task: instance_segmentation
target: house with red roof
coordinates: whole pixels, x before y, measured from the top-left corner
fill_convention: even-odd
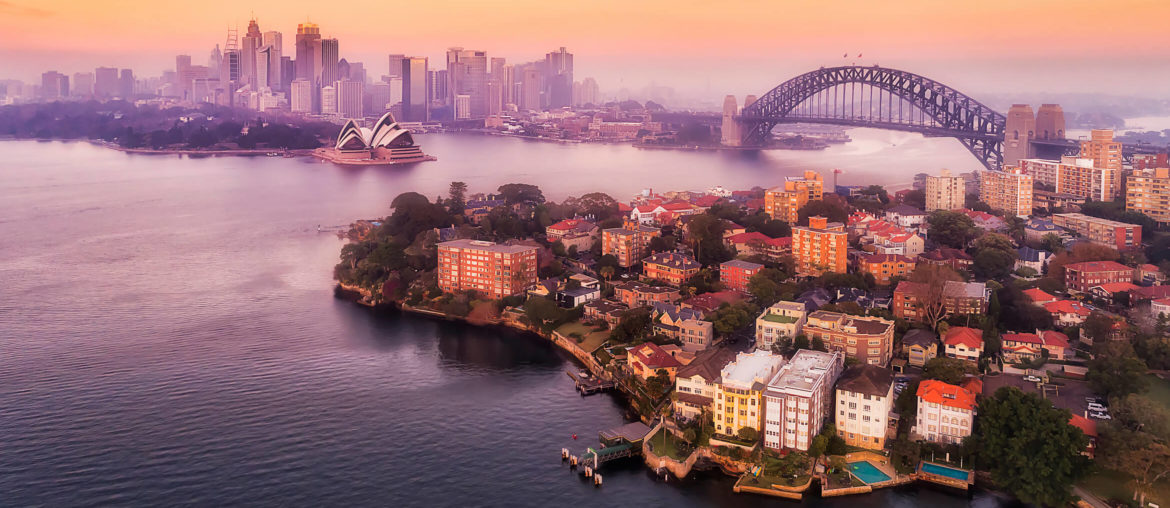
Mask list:
[[[937,380],[922,380],[916,393],[918,405],[918,410],[912,435],[927,441],[944,444],[957,444],[972,433],[973,423],[977,408],[976,393],[964,387],[953,385]]]
[[[792,237],[771,238],[759,232],[745,232],[724,237],[724,242],[729,248],[733,248],[738,255],[754,256],[759,255],[764,256],[772,260],[778,260],[787,254],[791,253],[792,243]]]
[[[1123,282],[1110,282],[1090,287],[1089,294],[1096,298],[1107,300],[1112,300],[1121,293],[1131,293],[1141,287],[1129,282],[1121,281]]]
[[[723,303],[734,304],[744,300],[744,295],[735,291],[727,290],[707,293],[700,294],[680,302],[680,307],[692,309],[707,314],[713,312],[720,307]]]
[[[1151,314],[1156,317],[1165,314],[1170,319],[1170,298],[1162,298],[1151,301],[1150,306]]]
[[[1085,436],[1089,438],[1088,444],[1081,454],[1093,459],[1095,455],[1095,449],[1097,444],[1098,434],[1096,421],[1092,420],[1080,415],[1073,414],[1069,420],[1069,424],[1080,429]]]
[[[662,348],[654,343],[648,342],[633,348],[629,351],[628,360],[631,371],[637,376],[645,380],[657,375],[659,370],[664,370],[667,374],[671,383],[673,383],[678,369],[682,364]]]
[[[576,218],[572,219],[566,219],[546,227],[546,235],[549,242],[561,241],[566,249],[572,246],[576,246],[578,251],[584,251],[590,249],[593,243],[599,237],[600,229],[595,223],[582,219]]]
[[[1087,293],[1093,287],[1115,282],[1133,282],[1133,269],[1113,261],[1091,261],[1066,265],[1064,269],[1065,273],[1065,284],[1068,289]]]
[[[1165,284],[1167,280],[1166,276],[1156,265],[1148,264],[1142,264],[1135,268],[1134,280],[1139,283],[1145,285],[1158,285]]]
[[[873,275],[877,284],[884,286],[890,283],[891,278],[898,277],[906,278],[915,268],[915,258],[898,254],[869,254],[858,257],[857,265],[859,273],[869,273]]]
[[[1058,298],[1038,288],[1032,288],[1023,291],[1023,294],[1028,297],[1033,304],[1039,305],[1043,305],[1051,302],[1055,302]]]
[[[966,209],[961,209],[957,211],[970,217],[976,226],[988,232],[1000,232],[1007,230],[1007,223],[999,217],[985,212]]]
[[[1068,300],[1058,300],[1043,304],[1042,307],[1053,316],[1054,324],[1061,327],[1073,326],[1083,323],[1087,317],[1091,314],[1091,310],[1086,306],[1079,302]]]
[[[984,343],[981,329],[958,326],[951,326],[943,336],[944,351],[945,357],[959,359],[977,363],[984,349]]]
[[[704,210],[705,210],[721,201],[722,198],[718,196],[708,194],[708,195],[698,197],[691,199],[691,204]]]
[[[1068,337],[1062,333],[1050,330],[1038,331],[1034,333],[1009,333],[1001,335],[1003,359],[1010,363],[1016,363],[1036,360],[1043,355],[1042,351],[1047,351],[1049,358],[1060,359],[1066,359],[1071,356],[1072,351],[1069,347]]]

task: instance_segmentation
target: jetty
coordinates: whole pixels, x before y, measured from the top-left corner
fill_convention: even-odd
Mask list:
[[[567,459],[571,467],[580,466],[584,467],[583,473],[591,473],[607,462],[623,458],[632,457],[641,455],[643,442],[651,430],[648,426],[640,422],[634,422],[614,428],[600,431],[599,436],[600,447],[589,447],[579,456],[568,455],[567,449],[562,449],[562,459]]]
[[[575,373],[571,371],[566,371],[567,375],[574,380],[577,391],[583,395],[590,395],[615,389],[617,384],[611,381],[606,381],[585,373]]]

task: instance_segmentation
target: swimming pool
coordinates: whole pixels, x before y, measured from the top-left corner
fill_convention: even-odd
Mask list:
[[[871,484],[890,480],[890,476],[883,472],[868,461],[862,461],[849,463],[850,472],[864,483]]]
[[[942,466],[934,463],[924,462],[921,467],[922,471],[928,473],[947,477],[961,481],[967,482],[969,477],[969,472],[964,470]]]

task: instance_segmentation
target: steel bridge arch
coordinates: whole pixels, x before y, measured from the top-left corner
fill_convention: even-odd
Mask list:
[[[774,126],[780,123],[807,122],[879,128],[918,132],[928,136],[944,136],[956,138],[989,169],[1002,169],[1006,117],[972,98],[946,85],[914,73],[881,67],[841,66],[820,69],[797,76],[777,86],[743,109],[737,118],[742,130],[742,144],[746,146],[762,146]],[[850,84],[868,86],[879,91],[878,115],[855,116],[852,112],[846,117],[844,106],[828,115],[800,113],[797,106],[831,88]],[[885,91],[888,98],[896,97],[918,111],[927,122],[906,121],[900,111],[896,121],[891,114],[882,120],[880,91]],[[852,93],[849,104],[855,105]]]

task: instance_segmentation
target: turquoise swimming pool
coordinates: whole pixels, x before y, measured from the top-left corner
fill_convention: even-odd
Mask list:
[[[850,472],[864,483],[871,484],[890,480],[890,476],[883,472],[868,461],[862,461],[849,463]]]
[[[928,462],[924,462],[921,468],[923,472],[947,477],[961,481],[967,482],[969,477],[969,472],[964,470],[948,467]]]

